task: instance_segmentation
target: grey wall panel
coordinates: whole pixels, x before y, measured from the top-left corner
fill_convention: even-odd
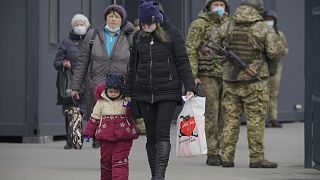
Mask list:
[[[106,7],[112,3],[112,0],[91,0],[91,23],[93,28],[101,25],[105,24],[104,17],[104,11]]]
[[[81,4],[81,0],[70,0],[66,1],[60,0],[59,3],[59,29],[60,41],[61,43],[63,39],[68,36],[71,29],[71,23],[72,17],[76,14],[82,13]]]
[[[0,38],[1,39],[0,44],[1,51],[0,56],[0,80],[1,84],[0,93],[0,135],[3,135],[9,132],[9,129],[16,133],[20,130],[27,128],[27,121],[25,117],[26,111],[26,87],[27,81],[26,76],[26,65],[27,61],[26,56],[27,55],[26,48],[27,16],[27,1],[11,0],[13,1],[1,1],[0,6],[0,13],[1,17],[10,17],[10,20],[6,20],[2,22],[2,27],[7,27],[1,29]],[[27,131],[24,130],[18,133],[24,133]]]
[[[61,106],[56,106],[56,93],[57,93],[55,85],[57,73],[53,66],[54,57],[57,51],[57,46],[49,45],[48,36],[49,38],[49,0],[40,0],[39,11],[39,47],[38,78],[39,83],[38,86],[38,99],[38,127],[37,131],[38,135],[60,135],[65,134],[64,124],[64,120],[61,114]],[[70,17],[59,16],[61,18],[65,18],[64,22],[70,21]],[[50,125],[51,128],[44,129],[43,127]],[[69,29],[71,26],[67,25],[66,29]],[[62,32],[59,32],[60,37]],[[59,126],[61,128],[55,128]],[[59,20],[61,23],[61,19]],[[61,24],[60,27],[61,30]]]
[[[298,0],[290,0],[290,6],[288,6],[289,0],[284,1],[276,1],[276,10],[278,15],[279,23],[279,29],[284,32],[288,42],[289,50],[289,54],[283,58],[283,71],[281,83],[280,87],[279,100],[278,111],[279,109],[279,120],[303,120],[303,117],[300,116],[288,118],[281,112],[290,112],[295,113],[294,104],[301,104],[304,108],[304,39],[304,32],[305,34],[304,25],[305,19],[304,12],[304,1]],[[283,11],[284,8],[287,11]]]

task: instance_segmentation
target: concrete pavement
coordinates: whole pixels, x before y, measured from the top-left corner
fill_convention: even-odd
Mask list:
[[[320,171],[312,169],[306,169],[303,167],[304,159],[304,124],[299,122],[293,123],[285,123],[283,129],[266,129],[265,134],[266,158],[272,161],[278,162],[279,167],[276,169],[252,169],[248,167],[249,163],[246,130],[246,125],[241,126],[240,136],[237,148],[234,168],[211,167],[205,165],[206,156],[187,158],[177,158],[175,155],[175,127],[172,128],[172,143],[173,145],[166,180],[268,180],[320,180]],[[83,150],[63,150],[64,141],[55,141],[53,143],[39,144],[0,143],[0,180],[98,180],[100,175],[99,168],[99,150],[91,148],[91,143],[85,143]],[[135,141],[130,156],[130,180],[150,180],[150,174],[145,151],[145,136],[141,136],[138,140]]]

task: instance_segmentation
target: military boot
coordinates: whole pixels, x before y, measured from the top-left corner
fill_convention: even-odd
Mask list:
[[[221,156],[219,155],[208,155],[207,157],[206,164],[212,166],[220,166],[221,164]]]
[[[154,143],[146,143],[146,147],[148,160],[151,172],[152,178],[153,179],[155,175],[156,163],[156,144]]]
[[[146,134],[146,130],[145,125],[143,118],[140,118],[136,120],[136,126],[138,130],[140,135],[145,135]]]
[[[252,168],[277,168],[277,163],[268,161],[268,160],[265,159],[260,161],[254,162],[250,162],[249,167]]]
[[[170,142],[165,141],[161,141],[157,143],[156,148],[156,166],[155,175],[153,179],[151,180],[165,180],[166,167],[167,169],[170,154],[171,146]]]
[[[222,167],[228,167],[226,168],[233,167],[234,167],[234,162],[232,161],[228,162],[222,162]]]
[[[280,121],[275,120],[271,120],[266,123],[266,127],[273,127],[277,128],[281,128],[284,126],[280,123],[278,122]]]

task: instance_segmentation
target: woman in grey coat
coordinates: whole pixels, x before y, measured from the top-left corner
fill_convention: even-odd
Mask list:
[[[87,90],[89,95],[86,98],[86,102],[88,107],[87,111],[91,113],[96,101],[95,94],[95,90],[98,84],[104,82],[104,78],[105,74],[112,73],[122,74],[123,75],[127,73],[127,68],[130,57],[131,36],[134,29],[132,24],[126,21],[126,13],[122,6],[116,5],[110,5],[105,9],[104,15],[105,25],[96,28],[89,31],[86,36],[81,49],[78,64],[74,71],[73,77],[71,83],[72,95],[79,98],[79,92],[81,85],[84,81],[87,81]],[[97,142],[93,141],[93,147],[99,147]],[[90,47],[90,40],[91,42],[92,47]]]

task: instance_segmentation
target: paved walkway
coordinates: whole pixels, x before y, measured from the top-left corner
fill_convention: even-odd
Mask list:
[[[171,158],[167,172],[167,180],[320,180],[320,171],[312,169],[306,169],[303,167],[304,159],[304,123],[285,123],[283,129],[266,129],[265,133],[266,155],[267,159],[278,162],[279,168],[275,169],[252,169],[248,167],[249,162],[246,135],[246,126],[241,126],[241,131],[236,153],[235,168],[210,167],[205,165],[206,157],[182,158],[175,157],[175,147],[172,148]],[[87,143],[82,150],[63,150],[64,141],[56,141],[52,143],[42,144],[30,144],[0,143],[0,180],[99,180],[99,150],[90,148],[92,147]],[[130,157],[130,180],[150,180],[150,176],[145,149],[144,151],[146,136],[141,136],[134,144]],[[175,126],[172,129],[172,144],[175,144]]]

